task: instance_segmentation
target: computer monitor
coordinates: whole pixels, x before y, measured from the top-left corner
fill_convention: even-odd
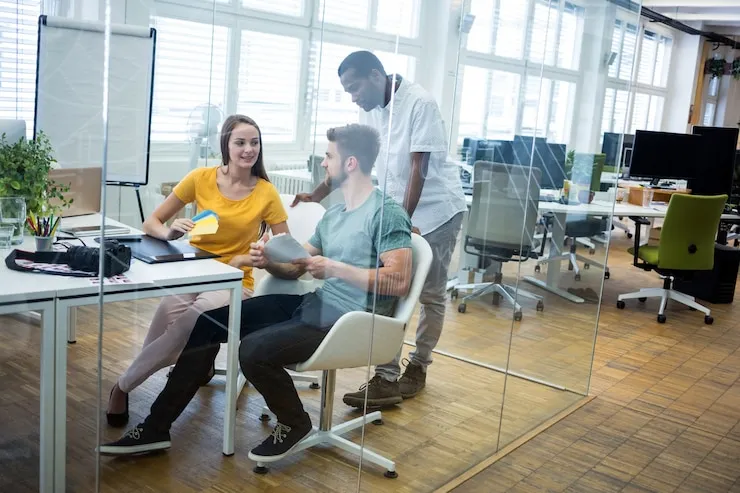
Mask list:
[[[475,161],[485,161],[501,163],[509,163],[511,160],[511,141],[480,139],[478,140],[471,140],[466,148],[466,162],[470,165],[474,165]]]
[[[535,139],[535,158],[533,161],[533,166],[541,169],[541,177],[540,188],[558,190],[563,188],[566,177],[565,165],[566,155],[566,146],[563,144],[557,144],[547,143],[545,139],[538,139]]]
[[[605,132],[603,136],[602,151],[606,156],[605,166],[614,166],[621,165],[622,168],[629,167],[629,163],[628,158],[631,157],[631,151],[634,141],[634,135],[609,132]],[[620,148],[620,142],[622,143]]]
[[[719,195],[724,194],[731,195],[733,188],[733,179],[735,167],[736,147],[739,132],[738,128],[724,127],[711,127],[697,126],[692,129],[693,134],[702,136],[701,167],[701,172],[696,174],[688,183],[688,187],[694,195]]]
[[[22,138],[26,138],[26,124],[24,120],[18,120],[0,119],[0,136],[4,134],[6,143],[15,144]]]
[[[692,179],[696,174],[701,156],[703,141],[700,135],[647,131],[637,130],[635,137],[629,174],[630,178],[646,178],[651,179],[653,185],[657,185],[660,179]]]

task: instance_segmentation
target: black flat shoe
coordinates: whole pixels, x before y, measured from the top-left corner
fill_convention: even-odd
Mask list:
[[[106,416],[107,420],[109,426],[116,428],[120,428],[125,427],[128,422],[129,418],[129,396],[126,392],[126,400],[125,411],[122,413],[110,413],[106,412]],[[111,397],[115,386],[111,391]]]

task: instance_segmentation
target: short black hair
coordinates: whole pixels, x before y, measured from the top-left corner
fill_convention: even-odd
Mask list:
[[[370,175],[380,150],[380,137],[378,131],[372,127],[360,124],[350,124],[345,126],[327,129],[327,139],[331,142],[336,143],[340,157],[343,161],[349,157],[353,156],[357,159],[361,171],[366,175]]]
[[[367,51],[357,51],[348,55],[341,63],[338,69],[338,74],[340,78],[348,69],[355,69],[358,76],[364,77],[368,77],[373,70],[377,70],[383,77],[387,76],[384,68],[378,57],[371,52]]]

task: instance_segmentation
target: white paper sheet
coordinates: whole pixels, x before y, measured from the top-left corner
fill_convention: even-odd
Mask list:
[[[273,237],[265,243],[265,253],[268,259],[273,262],[284,263],[289,263],[296,259],[305,258],[310,258],[310,255],[299,242],[291,236],[286,234],[281,234]]]

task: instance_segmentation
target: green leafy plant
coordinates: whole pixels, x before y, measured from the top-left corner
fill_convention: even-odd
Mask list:
[[[730,72],[734,79],[739,80],[740,80],[740,57],[734,59],[732,63]]]
[[[50,140],[40,131],[34,140],[20,139],[14,143],[8,141],[3,133],[0,143],[0,197],[7,196],[22,196],[26,201],[27,212],[37,214],[55,214],[72,204],[72,199],[67,200],[63,194],[69,191],[69,186],[60,184],[49,178],[49,173],[55,161]]]
[[[714,58],[707,61],[707,67],[706,72],[713,78],[720,78],[725,75],[726,67],[726,63],[724,59],[718,58]]]

